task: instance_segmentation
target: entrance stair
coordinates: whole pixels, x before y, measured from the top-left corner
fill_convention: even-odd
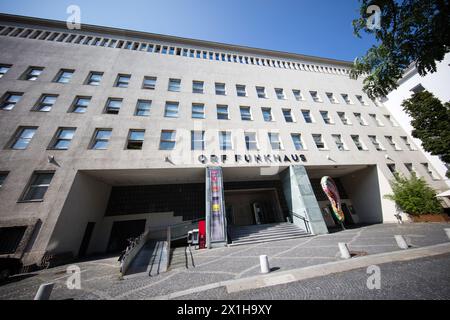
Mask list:
[[[194,268],[195,266],[193,257],[190,246],[184,246],[182,247],[178,247],[171,249],[169,269],[171,270],[178,269],[187,269]]]

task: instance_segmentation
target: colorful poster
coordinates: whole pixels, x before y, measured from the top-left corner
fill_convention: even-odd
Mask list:
[[[323,190],[327,196],[331,204],[333,210],[333,214],[336,219],[341,223],[344,221],[344,213],[342,210],[341,204],[341,200],[339,194],[338,189],[335,183],[332,178],[328,176],[324,176],[321,180],[321,185]]]
[[[210,220],[209,219],[210,226],[209,224],[210,236],[211,242],[217,242],[226,241],[225,236],[224,207],[223,209],[223,191],[222,172],[221,168],[213,167],[215,168],[208,168],[209,186]]]

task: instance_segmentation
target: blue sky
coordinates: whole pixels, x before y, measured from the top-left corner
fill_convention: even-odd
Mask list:
[[[80,6],[82,23],[94,24],[213,41],[332,58],[352,61],[357,56],[362,55],[375,41],[369,36],[359,39],[353,35],[351,21],[358,16],[359,1],[355,0],[153,0],[128,0],[124,1],[108,0],[0,0],[0,12],[61,20],[67,20],[66,8],[73,3]]]

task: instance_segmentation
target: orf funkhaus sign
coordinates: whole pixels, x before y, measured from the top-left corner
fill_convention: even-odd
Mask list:
[[[207,246],[209,249],[213,243],[226,243],[226,227],[224,203],[222,170],[221,167],[208,167],[206,171],[206,220]]]

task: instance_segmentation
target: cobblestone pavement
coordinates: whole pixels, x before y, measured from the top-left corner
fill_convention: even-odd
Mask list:
[[[392,224],[382,224],[363,227],[319,236],[241,246],[220,248],[208,250],[193,251],[195,267],[190,269],[178,268],[153,277],[139,276],[124,280],[120,280],[117,257],[105,258],[75,264],[81,268],[81,290],[68,290],[66,284],[66,265],[29,274],[14,277],[8,282],[0,286],[0,299],[32,299],[41,284],[54,281],[55,285],[51,298],[56,299],[146,299],[212,283],[251,276],[259,274],[259,255],[268,254],[271,267],[277,272],[340,260],[337,242],[346,242],[351,251],[362,251],[368,255],[399,250],[393,235],[404,235],[412,247],[420,247],[449,242],[443,228],[450,228],[449,223],[415,223],[402,225]]]

